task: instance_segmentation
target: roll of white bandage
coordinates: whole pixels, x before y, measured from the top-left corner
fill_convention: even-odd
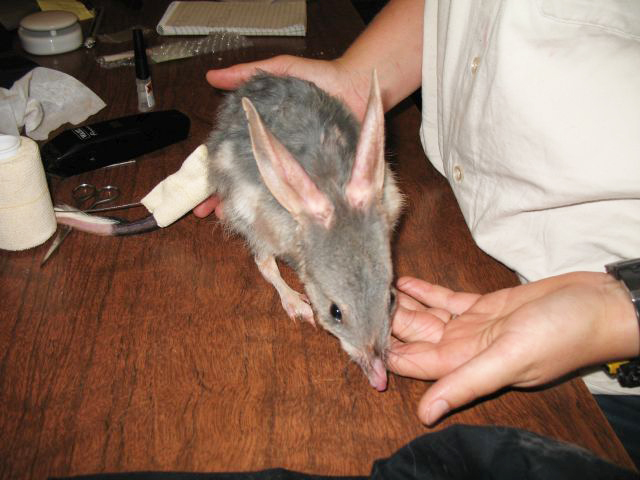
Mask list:
[[[29,138],[6,135],[0,135],[0,248],[13,251],[22,250],[42,244],[53,235],[56,229],[56,220],[48,187],[37,144]]]

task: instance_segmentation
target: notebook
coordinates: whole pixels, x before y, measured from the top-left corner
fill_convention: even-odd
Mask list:
[[[175,1],[170,4],[157,26],[157,30],[160,35],[205,35],[210,33],[226,31],[244,35],[267,36],[306,36],[306,0],[291,0],[272,2],[222,2],[200,1],[189,2]]]

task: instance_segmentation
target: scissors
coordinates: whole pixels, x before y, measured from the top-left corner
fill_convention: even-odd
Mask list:
[[[117,186],[109,185],[99,188],[92,184],[83,183],[76,186],[72,191],[72,195],[75,207],[79,210],[83,212],[94,210],[97,206],[106,204],[115,201],[120,195],[120,191]],[[60,246],[73,229],[73,228],[64,224],[59,230],[51,245],[41,261],[40,266],[42,267],[52,255]]]

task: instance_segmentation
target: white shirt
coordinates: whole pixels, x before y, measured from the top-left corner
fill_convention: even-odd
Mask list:
[[[428,158],[449,180],[474,239],[483,250],[518,273],[524,282],[576,270],[601,271],[606,263],[640,256],[640,2],[633,0],[485,0],[470,1],[426,0],[422,84],[423,106],[421,136]],[[585,379],[594,393],[640,393],[640,389],[619,389],[614,381],[601,385],[603,378]]]

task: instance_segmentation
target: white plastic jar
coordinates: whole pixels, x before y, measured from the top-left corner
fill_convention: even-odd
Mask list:
[[[66,11],[43,11],[28,15],[21,20],[18,32],[24,51],[36,55],[48,55],[64,53],[77,49],[81,45],[83,40],[82,31],[76,15]]]

